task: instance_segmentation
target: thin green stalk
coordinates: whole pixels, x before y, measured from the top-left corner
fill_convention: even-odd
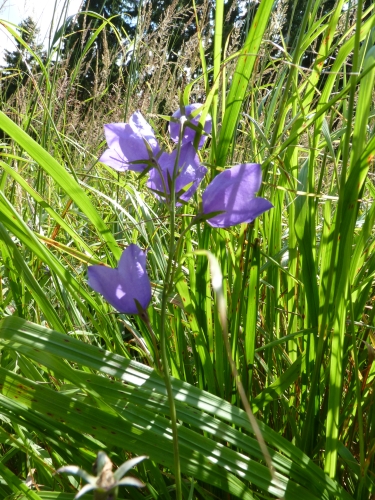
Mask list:
[[[247,415],[248,419],[270,472],[272,479],[275,480],[275,469],[271,457],[257,421],[252,411],[234,359],[233,360],[229,338],[226,301],[223,292],[223,279],[219,264],[216,258],[211,252],[203,250],[199,250],[195,253],[202,255],[206,255],[209,261],[211,270],[212,287],[216,295],[218,313],[223,335],[225,347],[232,372],[242,404]]]
[[[243,263],[243,267],[240,278],[239,289],[240,287],[238,298],[236,302],[236,313],[233,322],[231,344],[232,342],[232,355],[238,366],[239,366],[238,353],[238,340],[244,308],[246,312],[245,306],[246,302],[245,298],[247,290],[247,286],[249,278],[249,269],[253,251],[252,243],[254,235],[254,222],[251,222],[246,229],[246,233],[242,233],[239,241],[247,240],[244,260]]]
[[[353,54],[353,61],[352,72],[350,78],[350,85],[349,100],[346,118],[347,119],[346,130],[346,135],[344,143],[342,158],[342,168],[341,181],[339,189],[339,199],[343,196],[345,187],[346,176],[349,164],[350,145],[352,141],[350,141],[353,119],[355,115],[354,111],[354,107],[357,84],[357,79],[359,67],[360,47],[361,19],[361,15],[363,7],[363,0],[357,0],[357,12],[356,27],[355,40]]]
[[[178,141],[176,158],[173,175],[171,180],[169,200],[170,224],[170,238],[169,245],[168,260],[163,289],[161,307],[161,327],[160,332],[161,354],[163,372],[169,405],[173,440],[174,462],[174,466],[176,490],[176,500],[182,500],[181,468],[179,454],[177,418],[172,386],[169,369],[166,340],[166,329],[168,300],[169,292],[172,286],[175,266],[173,264],[174,260],[175,246],[174,240],[176,216],[175,211],[176,200],[175,183],[178,171],[178,165],[180,157],[182,139],[184,127],[181,127],[179,141]],[[167,190],[165,193],[167,202]]]
[[[364,482],[365,461],[364,438],[363,416],[362,409],[361,386],[358,374],[359,370],[358,351],[356,342],[357,342],[354,323],[355,319],[353,302],[350,288],[349,286],[348,292],[350,303],[351,328],[353,352],[355,381],[356,390],[358,429],[358,434],[360,466],[360,474],[356,498],[359,500],[362,498],[362,493]]]
[[[221,62],[222,46],[223,30],[224,8],[224,0],[216,0],[215,17],[214,47],[213,70],[213,75],[216,89],[213,97],[212,104],[212,122],[213,128],[212,132],[213,142],[217,141],[216,140],[217,124],[218,96],[218,82],[220,71]]]
[[[142,315],[141,313],[140,316],[144,323],[150,335],[154,350],[156,359],[156,362],[157,368],[162,375],[162,368],[160,364],[159,350],[158,350],[156,338],[155,333],[152,327],[149,316],[148,317],[147,311],[142,311]],[[155,362],[148,353],[147,351],[144,351],[147,359],[150,363],[150,367],[151,365],[152,367]],[[139,344],[139,340],[134,331],[133,334],[135,337]]]
[[[182,139],[184,132],[184,125],[180,130],[180,135],[177,147],[177,151],[173,175],[171,181],[169,199],[170,221],[170,237],[167,268],[164,280],[161,308],[161,328],[160,332],[161,352],[162,365],[165,383],[169,402],[171,423],[173,438],[174,460],[176,487],[176,500],[182,500],[181,469],[179,455],[178,436],[177,419],[172,387],[169,371],[169,367],[166,342],[166,325],[168,301],[168,296],[173,285],[176,268],[175,257],[179,255],[179,250],[185,234],[196,224],[201,220],[205,218],[205,214],[198,214],[184,230],[175,244],[174,240],[176,219],[175,209],[176,203],[175,183],[178,172],[178,167],[180,156]],[[166,196],[166,201],[168,202],[166,186],[160,169],[159,174],[163,182]]]
[[[182,500],[181,477],[181,470],[179,456],[177,421],[176,411],[171,381],[169,373],[169,367],[166,344],[166,327],[168,300],[169,281],[171,277],[173,257],[172,253],[174,248],[172,234],[171,240],[169,256],[162,297],[161,314],[161,328],[160,332],[161,350],[161,355],[164,379],[166,388],[170,412],[171,423],[173,439],[174,463],[174,467],[176,488],[176,500]],[[171,227],[174,228],[175,218],[174,208],[171,210],[170,219]]]

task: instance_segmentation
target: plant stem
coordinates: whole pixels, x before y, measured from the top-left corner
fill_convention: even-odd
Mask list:
[[[160,339],[161,343],[161,353],[162,367],[169,405],[172,431],[173,440],[174,462],[176,489],[176,500],[182,500],[181,479],[181,472],[179,456],[178,436],[176,411],[171,381],[169,373],[169,366],[166,348],[166,330],[165,326],[166,322],[167,306],[168,293],[169,285],[168,281],[171,276],[172,266],[171,254],[168,262],[162,298],[161,323]]]
[[[176,411],[169,369],[166,340],[166,328],[168,301],[169,292],[173,282],[174,270],[173,260],[174,262],[175,244],[174,240],[175,230],[175,182],[178,170],[178,164],[180,156],[183,127],[181,127],[179,140],[177,150],[176,160],[170,188],[169,204],[170,220],[170,237],[168,259],[167,268],[165,276],[162,296],[161,313],[161,328],[160,332],[161,354],[162,366],[169,406],[173,440],[174,464],[176,491],[176,500],[182,500],[181,473],[181,469],[179,455],[178,432]],[[166,202],[167,200],[167,190],[166,192]]]

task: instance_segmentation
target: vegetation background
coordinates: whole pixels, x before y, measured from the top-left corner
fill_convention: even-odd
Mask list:
[[[171,148],[164,117],[175,111],[181,102],[201,102],[214,119],[212,137],[200,155],[213,177],[223,168],[242,162],[259,162],[264,172],[261,194],[272,202],[275,208],[249,224],[223,231],[201,224],[185,234],[167,310],[168,355],[177,412],[183,498],[375,499],[374,315],[374,155],[375,1],[367,0],[163,1],[86,0],[78,17],[62,18],[46,50],[38,44],[36,23],[26,18],[18,28],[0,21],[18,43],[18,51],[8,52],[0,78],[0,444],[0,498],[72,500],[82,484],[74,478],[54,474],[58,468],[71,463],[89,471],[98,451],[104,449],[116,466],[135,455],[149,455],[132,473],[146,484],[144,489],[121,488],[119,498],[176,498],[176,486],[168,402],[163,379],[154,368],[155,344],[141,318],[118,314],[87,286],[87,265],[100,262],[115,267],[123,248],[134,242],[146,248],[154,295],[149,311],[152,328],[158,335],[162,313],[162,296],[170,240],[180,237],[200,200],[177,211],[177,226],[171,229],[166,208],[151,197],[133,171],[120,175],[96,160],[105,147],[103,123],[126,121],[134,110],[141,110],[166,148]],[[194,251],[208,250],[217,257],[224,277],[223,288],[232,354],[248,399],[270,453],[274,470],[270,470],[240,401],[224,345],[222,326],[206,257]]]

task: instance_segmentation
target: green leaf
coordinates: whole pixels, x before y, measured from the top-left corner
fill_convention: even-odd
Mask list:
[[[222,125],[218,139],[217,150],[216,165],[223,167],[226,165],[227,154],[234,135],[238,119],[258,54],[259,48],[262,41],[264,32],[267,27],[273,5],[273,0],[262,0],[258,8],[253,22],[239,56],[233,77],[226,103],[226,107]]]
[[[143,365],[97,348],[15,317],[9,317],[0,322],[0,344],[32,358],[39,364],[48,366],[86,390],[97,402],[102,401],[99,408],[90,397],[82,402],[73,397],[65,396],[6,371],[1,372],[5,383],[2,392],[8,396],[3,402],[4,412],[15,411],[31,422],[36,415],[46,421],[50,421],[63,433],[66,426],[85,433],[89,430],[96,436],[85,439],[99,439],[102,443],[118,445],[120,441],[125,448],[138,454],[145,452],[160,463],[172,465],[173,458],[168,420],[162,414],[169,415],[164,382],[154,371]],[[232,474],[236,474],[269,492],[282,488],[291,500],[302,494],[309,498],[328,498],[327,493],[339,495],[343,498],[352,498],[299,450],[264,424],[258,422],[266,443],[280,451],[272,452],[272,459],[278,474],[277,484],[273,484],[268,469],[253,460],[251,466],[237,466],[247,458],[216,442],[220,436],[224,443],[231,442],[236,449],[241,449],[257,458],[261,458],[259,447],[254,439],[232,428],[233,423],[252,433],[246,414],[238,408],[213,395],[178,380],[172,379],[176,401],[178,418],[198,428],[199,433],[182,426],[179,430],[181,449],[181,462],[185,473],[236,494],[241,490],[246,491],[242,482]],[[118,382],[103,377],[73,371],[60,359],[66,359],[116,378]],[[212,438],[202,437],[201,431],[212,433]],[[311,490],[310,483],[314,484],[314,493],[307,493],[306,486]],[[127,383],[135,388],[128,394]],[[26,405],[28,412],[21,409],[20,404]]]
[[[116,259],[120,259],[121,251],[113,236],[94,207],[84,191],[68,172],[42,147],[1,111],[0,112],[0,128],[17,142],[21,148],[25,150],[54,180],[76,204],[88,218],[100,235],[102,239],[106,242]]]

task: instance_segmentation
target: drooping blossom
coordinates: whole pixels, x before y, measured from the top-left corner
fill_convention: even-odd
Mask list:
[[[199,103],[195,103],[185,106],[185,113],[181,114],[181,109],[178,109],[172,116],[172,120],[169,124],[169,130],[171,139],[176,143],[179,141],[181,127],[186,122],[182,139],[182,144],[193,143],[197,132],[196,130],[188,125],[191,124],[196,127],[199,125],[199,119],[201,115],[199,114],[193,118],[190,116],[192,112],[203,106]],[[207,115],[204,126],[204,132],[208,135],[212,129],[212,120],[210,115]],[[198,149],[201,149],[207,137],[204,133],[199,140]]]
[[[192,197],[207,171],[206,167],[200,164],[198,156],[191,142],[181,146],[178,167],[178,174],[175,181],[176,202],[178,197],[178,199],[186,202]],[[154,195],[164,202],[166,197],[162,195],[166,189],[167,196],[171,193],[169,184],[173,175],[177,152],[175,149],[171,154],[163,153],[160,157],[158,161],[163,176],[163,180],[157,168],[151,170],[149,179],[147,182],[147,187],[154,191]],[[184,188],[188,188],[185,192],[181,193]]]
[[[101,156],[99,161],[108,165],[118,171],[132,170],[138,172],[142,172],[148,165],[147,161],[151,160],[150,156],[155,156],[160,150],[159,146],[152,127],[149,125],[140,112],[134,112],[130,118],[129,123],[113,123],[104,125],[105,136],[109,147]],[[143,159],[146,163],[141,163]]]
[[[136,300],[145,311],[151,300],[151,284],[146,269],[146,254],[135,244],[130,244],[124,251],[119,261],[118,268],[114,269],[100,265],[88,266],[88,283],[90,287],[100,294],[116,309],[121,313],[134,314],[138,314],[138,309],[136,304]]]
[[[223,228],[243,223],[249,223],[266,211],[273,207],[269,201],[263,198],[254,196],[261,186],[261,168],[259,164],[254,164],[249,163],[238,165],[224,171],[217,175],[204,192],[202,198],[203,213],[208,214],[214,212],[224,212],[206,220],[213,227],[219,227]]]

